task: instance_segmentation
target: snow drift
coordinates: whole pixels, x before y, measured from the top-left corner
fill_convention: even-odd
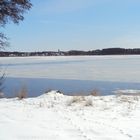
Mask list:
[[[57,92],[58,91],[52,91],[35,98],[29,98],[21,100],[17,98],[8,99],[4,98],[0,99],[0,140],[66,140],[94,140],[92,139],[101,140],[139,140],[140,136],[139,129],[140,131],[140,122],[139,124],[140,116],[140,97],[138,96],[118,95],[120,96],[111,95],[113,96],[67,96]]]

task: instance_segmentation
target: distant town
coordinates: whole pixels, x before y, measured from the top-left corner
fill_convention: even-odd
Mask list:
[[[63,51],[57,50],[59,51],[49,51],[33,52],[24,52],[12,51],[14,52],[6,51],[0,51],[0,57],[20,57],[37,56],[70,56],[75,55],[73,56],[84,55],[140,55],[140,48],[129,49],[121,48],[104,48],[106,49],[101,49],[100,51],[100,49],[88,51],[77,50]]]

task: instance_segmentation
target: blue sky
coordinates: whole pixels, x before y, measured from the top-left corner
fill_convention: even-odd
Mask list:
[[[46,51],[51,50],[55,51],[59,49],[64,51],[69,50],[89,50],[100,49],[110,47],[140,48],[140,0],[31,0],[33,7],[30,11],[25,14],[25,20],[17,26],[12,23],[8,24],[3,30],[7,35],[10,39],[11,46],[6,50],[15,51]]]

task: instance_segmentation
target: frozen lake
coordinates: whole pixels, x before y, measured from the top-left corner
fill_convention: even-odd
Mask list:
[[[9,95],[13,95],[22,85],[26,85],[28,89],[30,96],[36,96],[49,89],[57,89],[62,91],[68,94],[84,94],[93,90],[93,89],[97,89],[101,91],[103,95],[111,94],[113,90],[120,89],[139,89],[140,79],[140,56],[130,55],[132,56],[126,56],[119,55],[115,56],[70,56],[64,57],[66,56],[38,57],[12,57],[0,58],[0,64],[3,70],[6,74],[5,86],[4,91]]]

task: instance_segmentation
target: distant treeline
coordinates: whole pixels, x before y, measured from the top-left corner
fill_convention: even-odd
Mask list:
[[[139,55],[140,53],[140,48],[131,49],[119,48],[104,48],[106,49],[101,49],[89,51],[81,51],[77,50],[63,51],[58,50],[57,52],[53,51],[49,51],[35,52],[12,52],[0,51],[0,57],[9,57],[14,56],[12,57],[17,56],[64,56],[79,55]]]

